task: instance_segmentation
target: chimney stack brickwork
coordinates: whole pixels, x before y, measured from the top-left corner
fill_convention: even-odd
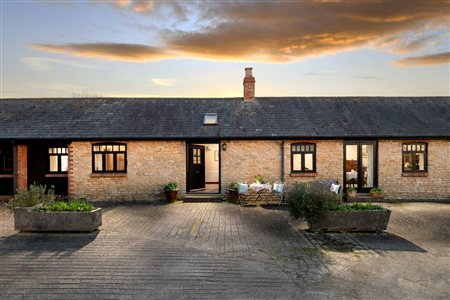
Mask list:
[[[252,74],[252,68],[245,68],[245,76],[243,81],[244,91],[244,101],[253,101],[255,98],[255,79]]]

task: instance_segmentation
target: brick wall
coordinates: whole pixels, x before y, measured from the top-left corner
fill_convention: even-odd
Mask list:
[[[174,181],[179,183],[181,193],[185,195],[186,183],[186,143],[181,141],[136,141],[127,143],[127,151],[128,169],[126,174],[112,175],[102,175],[92,174],[91,142],[73,142],[69,148],[69,193],[72,198],[86,198],[90,200],[131,200],[158,199],[162,197],[162,188],[167,182]],[[450,198],[450,141],[438,140],[428,141],[428,177],[402,177],[402,141],[379,140],[379,185],[385,190],[387,198]],[[287,140],[284,146],[285,181],[288,189],[293,183],[324,179],[337,179],[343,185],[343,140]],[[243,141],[233,140],[227,142],[227,150],[221,152],[221,175],[222,193],[226,192],[231,181],[254,182],[254,176],[261,175],[268,181],[281,180],[281,140],[259,140]],[[291,162],[290,145],[296,142],[316,142],[316,174],[303,175],[291,174]]]
[[[343,148],[342,141],[338,140],[325,141],[303,140],[290,140],[285,142],[284,149],[285,180],[287,188],[295,182],[301,182],[324,179],[337,179],[342,183],[343,153]],[[222,152],[222,191],[225,192],[229,184],[234,181],[251,183],[255,181],[255,175],[262,175],[267,180],[272,182],[281,180],[281,149],[282,141],[276,140],[255,141],[227,141],[227,150]],[[291,143],[304,142],[316,143],[316,153],[317,161],[315,174],[300,175],[296,174],[291,174]]]
[[[27,166],[28,162],[27,163],[28,157],[28,146],[26,145],[17,145],[17,160],[16,167],[17,165],[16,176],[16,184],[17,190],[24,189],[28,188],[28,170]]]
[[[181,193],[185,193],[186,172],[185,153],[185,142],[179,141],[168,141],[164,142],[158,141],[134,141],[132,142],[126,142],[127,146],[127,160],[128,162],[126,174],[92,174],[92,142],[73,142],[70,146],[70,150],[69,187],[71,198],[85,198],[89,200],[146,200],[159,199],[163,197],[162,187],[169,182],[174,181],[178,182]]]
[[[428,142],[428,171],[425,177],[407,177],[402,174],[402,143],[407,142],[411,142],[411,140],[400,140],[396,141],[388,140],[379,140],[379,185],[384,189],[386,198],[404,198],[423,199],[450,198],[450,141],[446,140],[420,140],[419,142]]]

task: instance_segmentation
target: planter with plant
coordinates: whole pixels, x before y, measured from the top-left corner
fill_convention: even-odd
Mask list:
[[[233,182],[229,184],[228,189],[229,195],[230,193],[231,202],[235,203],[239,203],[239,183],[235,182]]]
[[[56,197],[53,189],[47,189],[45,185],[32,185],[27,189],[21,190],[7,205],[14,213],[14,222],[16,230],[34,231],[54,231],[81,232],[92,231],[98,228],[102,223],[102,213],[101,208],[94,208],[92,204],[84,201],[76,200],[67,202],[63,201],[56,201]]]
[[[296,218],[301,218],[306,220],[311,231],[375,231],[386,230],[390,216],[391,211],[378,205],[373,205],[369,203],[362,204],[356,203],[351,205],[338,203],[338,196],[325,188],[319,183],[297,183],[290,190],[287,196],[290,212]]]
[[[177,200],[178,192],[179,191],[178,186],[176,182],[172,182],[165,185],[164,189],[167,202],[174,202]]]
[[[357,190],[353,187],[348,187],[346,191],[348,199],[349,198],[355,198],[357,194]]]
[[[370,196],[374,198],[381,198],[383,195],[383,191],[381,187],[375,187],[370,190]]]
[[[259,175],[255,176],[255,178],[258,183],[263,184],[265,183],[264,177],[262,175]]]

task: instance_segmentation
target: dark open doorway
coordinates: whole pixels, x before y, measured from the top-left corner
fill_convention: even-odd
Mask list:
[[[195,193],[220,194],[220,151],[219,142],[187,142],[187,185],[186,189],[188,193]]]

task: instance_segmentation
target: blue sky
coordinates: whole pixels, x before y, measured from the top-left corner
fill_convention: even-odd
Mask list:
[[[108,1],[11,1],[1,0],[1,65],[1,97],[74,97],[87,96],[136,97],[241,97],[244,67],[253,67],[256,80],[256,96],[420,96],[449,95],[449,29],[450,1],[424,1],[388,0],[379,2],[331,1],[138,1],[134,0]]]

